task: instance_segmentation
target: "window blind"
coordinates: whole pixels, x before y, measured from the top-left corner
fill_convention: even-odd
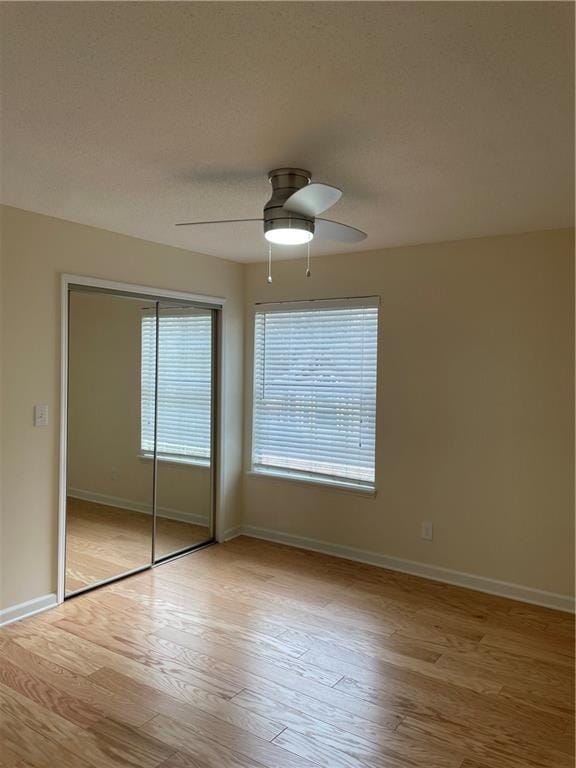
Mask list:
[[[287,305],[259,305],[255,313],[255,343],[252,466],[254,471],[278,473],[369,487],[374,488],[378,299],[353,299],[339,302],[297,302]]]
[[[157,453],[160,457],[209,464],[211,452],[212,347],[212,315],[205,311],[190,309],[167,310],[161,309],[158,320],[158,404]],[[156,313],[144,311],[141,323],[141,451],[151,455],[154,451],[154,431],[156,356]]]

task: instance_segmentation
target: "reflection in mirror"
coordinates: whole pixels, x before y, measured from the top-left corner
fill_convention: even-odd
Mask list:
[[[214,335],[213,331],[214,311],[181,305],[163,300],[158,305],[157,427],[156,516],[155,561],[186,548],[209,541],[212,537],[212,427]],[[152,359],[151,342],[155,320],[151,313],[144,313],[142,321],[142,451],[145,456],[153,453],[154,442],[150,427],[153,423],[152,391],[148,381],[154,380],[150,368]]]
[[[140,457],[140,399],[141,363],[140,346],[143,300],[105,293],[72,290],[69,295],[69,354],[66,572],[65,590],[67,595],[151,563],[153,516],[153,462]]]

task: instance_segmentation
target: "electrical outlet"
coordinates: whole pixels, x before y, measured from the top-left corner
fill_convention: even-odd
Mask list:
[[[116,469],[112,469],[111,474],[111,478],[114,482],[115,481],[119,480],[120,476],[120,472]]]
[[[429,541],[433,540],[433,523],[429,521],[426,521],[421,523],[421,538]]]

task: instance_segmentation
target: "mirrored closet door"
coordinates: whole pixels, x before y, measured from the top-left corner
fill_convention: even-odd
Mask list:
[[[216,382],[217,309],[205,305],[70,286],[68,301],[68,383],[65,594],[69,596],[184,553],[214,540],[214,421]]]
[[[165,301],[157,304],[158,362],[157,368],[156,505],[154,558],[156,562],[187,548],[212,538],[213,462],[213,393],[215,384],[213,370],[214,311],[193,307],[188,307]]]

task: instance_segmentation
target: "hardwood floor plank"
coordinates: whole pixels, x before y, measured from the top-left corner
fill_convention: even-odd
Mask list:
[[[95,618],[93,622],[86,623],[67,619],[60,619],[52,622],[41,629],[41,638],[53,640],[73,659],[80,664],[83,657],[87,657],[95,665],[94,669],[86,670],[84,674],[89,674],[102,666],[110,665],[112,659],[121,664],[121,659],[136,661],[147,666],[160,668],[177,660],[181,649],[168,641],[163,640],[150,631],[135,630],[131,624],[117,622],[113,632],[109,617]],[[41,653],[38,634],[34,638],[26,641],[18,639],[19,644],[27,645],[37,644],[36,652]],[[90,652],[81,652],[82,648]],[[91,626],[95,631],[90,631]]]
[[[151,584],[140,586],[138,590],[132,588],[129,581],[122,581],[110,589],[110,597],[123,600],[125,605],[130,605],[132,610],[148,612],[154,611],[159,617],[168,614],[168,624],[173,627],[179,625],[174,623],[174,619],[181,622],[181,628],[185,629],[186,623],[195,622],[224,621],[228,625],[238,626],[244,629],[256,631],[274,638],[285,630],[285,622],[274,618],[270,613],[263,610],[261,605],[257,607],[211,594],[175,593],[163,589],[161,598],[157,589]]]
[[[419,768],[424,765],[428,768],[459,768],[463,755],[447,749],[438,749],[427,743],[415,744],[392,735],[388,744],[377,752],[371,749],[366,749],[358,743],[353,746],[342,743],[342,739],[334,741],[310,734],[304,734],[288,728],[273,741],[300,756],[312,759],[325,768],[377,768]]]
[[[282,682],[282,686],[292,691],[305,694],[318,701],[330,704],[351,714],[355,714],[366,719],[370,719],[376,722],[388,722],[397,720],[398,712],[389,706],[374,704],[366,700],[361,699],[337,688],[339,683],[331,687],[317,683],[313,680],[297,675],[287,673],[285,678]],[[271,684],[276,690],[277,684],[266,678],[260,685],[261,690]]]
[[[246,641],[257,647],[261,645],[274,656],[296,658],[305,651],[306,647],[298,648],[296,643],[285,644],[277,640],[277,636],[284,628],[271,624],[267,632],[263,626],[263,622],[258,618],[252,619],[248,616],[244,616],[238,611],[223,611],[220,616],[217,607],[213,605],[207,614],[203,612],[201,606],[187,611],[173,603],[166,607],[160,606],[156,603],[147,606],[118,595],[106,595],[103,603],[122,615],[130,614],[137,622],[141,617],[151,622],[158,621],[158,629],[169,624],[171,629],[177,629],[198,635],[206,632],[215,637],[220,634],[223,638],[231,634],[237,639]]]
[[[488,630],[480,642],[481,646],[485,645],[495,649],[542,662],[546,662],[574,669],[574,644],[566,645],[552,642],[550,638],[535,638],[515,632],[508,631]]]
[[[140,614],[138,625],[133,625],[125,620],[130,617],[131,612],[128,613],[128,617],[112,610],[103,611],[96,594],[92,592],[77,597],[64,603],[57,621],[64,621],[73,622],[80,626],[89,626],[93,624],[101,626],[107,634],[113,634],[118,633],[125,637],[140,637],[144,634],[166,625],[166,620],[157,616]],[[105,592],[102,599],[106,599]]]
[[[338,760],[332,753],[336,750],[354,761],[359,761],[370,766],[383,765],[422,765],[433,758],[435,765],[450,768],[459,766],[463,756],[457,752],[452,754],[446,750],[436,749],[432,755],[433,750],[419,740],[415,741],[398,735],[396,731],[386,730],[375,731],[365,727],[355,733],[348,730],[342,722],[336,727],[279,703],[269,697],[253,691],[244,691],[234,699],[256,712],[268,712],[288,727],[274,740],[278,743],[295,732],[311,740],[315,750],[319,749],[323,754],[328,752],[327,760]],[[305,753],[318,761],[318,756],[313,752]],[[297,748],[296,752],[302,755],[302,748]]]
[[[266,740],[271,740],[285,727],[264,715],[254,714],[243,709],[233,700],[227,701],[211,696],[198,696],[191,700],[190,696],[179,698],[166,694],[155,688],[109,669],[104,668],[93,674],[90,679],[105,688],[116,693],[120,692],[135,700],[145,700],[148,706],[153,708],[155,712],[183,722],[197,721],[203,723],[208,733],[217,731],[224,728],[224,722]]]
[[[246,757],[218,747],[217,745],[212,745],[206,746],[200,742],[198,746],[198,752],[202,755],[178,752],[174,753],[174,755],[162,764],[159,768],[262,768],[262,765]]]
[[[398,627],[397,623],[383,617],[378,627],[366,628],[355,626],[351,620],[336,620],[328,616],[321,615],[315,610],[315,606],[308,606],[302,596],[297,603],[293,595],[290,600],[279,599],[277,595],[260,588],[256,608],[260,607],[260,615],[270,621],[274,618],[282,623],[284,630],[291,627],[300,628],[305,631],[312,628],[323,631],[335,640],[349,634],[353,626],[358,642],[364,641],[362,648],[377,646],[383,638],[391,635]],[[243,605],[255,603],[255,593],[253,589],[243,588],[238,582],[226,583],[216,580],[209,581],[195,577],[195,582],[198,589],[207,590],[218,596],[236,600]],[[172,590],[176,589],[176,585],[173,581],[167,587]],[[185,585],[183,576],[179,589],[184,589]],[[262,608],[264,600],[266,608]]]
[[[553,626],[565,629],[572,638],[576,630],[576,616],[573,614],[556,610],[546,607],[533,604],[511,601],[509,612],[510,616],[514,617],[518,616],[532,618],[545,622],[549,626]]]
[[[159,658],[155,652],[152,656],[147,653],[145,641],[139,644],[138,649],[137,660],[123,655],[122,651],[126,649],[124,638],[100,635],[97,640],[109,651],[117,650],[109,658],[107,665],[121,672],[125,672],[137,679],[154,685],[165,691],[194,696],[196,691],[202,691],[228,699],[242,688],[194,670],[172,658]],[[56,626],[90,643],[95,636],[95,632],[89,628],[75,625],[70,621],[57,622]],[[153,640],[158,639],[150,635]]]
[[[350,739],[355,735],[376,745],[385,745],[389,741],[391,731],[400,723],[400,718],[390,718],[382,723],[375,723],[305,696],[296,694],[278,685],[273,691],[268,683],[266,694],[259,690],[244,690],[234,698],[233,702],[255,713],[267,714],[286,727],[305,732],[312,730],[332,734],[341,733]]]
[[[501,735],[506,738],[522,740],[531,738],[537,743],[545,739],[552,748],[556,743],[559,749],[565,749],[567,743],[572,745],[570,753],[573,753],[573,738],[567,742],[563,738],[565,721],[556,717],[549,720],[548,715],[534,714],[530,707],[509,706],[506,702],[492,699],[485,702],[481,696],[480,701],[461,703],[430,701],[428,707],[411,702],[404,705],[402,701],[393,702],[406,717],[412,712],[436,722],[463,724],[464,729],[478,729],[481,724],[495,738]],[[294,709],[309,714],[314,718],[351,732],[376,743],[389,741],[389,731],[394,729],[401,720],[399,716],[392,717],[388,714],[387,729],[378,724],[378,712],[382,718],[386,716],[386,710],[376,707],[363,713],[372,720],[364,719],[336,707],[266,680],[257,690],[274,701],[281,702]],[[242,704],[245,691],[232,699]],[[369,702],[360,702],[363,707]]]
[[[212,642],[204,637],[191,634],[178,629],[165,628],[157,632],[156,635],[181,647],[180,659],[193,667],[204,664],[209,668],[216,671],[220,668],[222,676],[226,679],[235,680],[244,687],[251,683],[250,672],[279,682],[291,680],[294,676],[331,686],[338,682],[342,675],[328,670],[324,670],[292,658],[269,658],[267,654],[261,655],[259,647],[237,649],[236,645],[229,645],[224,642]],[[232,671],[232,667],[242,670],[242,674]]]
[[[26,648],[21,648],[17,639],[13,644],[4,647],[0,659],[7,658],[13,663],[47,684],[80,701],[99,712],[102,717],[109,715],[129,725],[140,725],[152,717],[155,713],[143,706],[142,702],[135,703],[131,702],[123,695],[112,695],[84,678],[55,664],[49,659],[37,655]]]
[[[17,710],[13,710],[13,714],[7,711],[0,702],[0,743],[2,747],[3,753],[20,757],[25,764],[29,763],[36,768],[81,768],[91,768],[89,763],[60,744],[55,742],[28,725],[20,715]]]
[[[187,754],[197,755],[206,762],[216,759],[221,761],[214,764],[223,767],[240,765],[244,768],[248,766],[271,768],[317,768],[316,764],[310,760],[299,757],[271,742],[258,739],[250,735],[232,737],[220,731],[213,734],[214,738],[205,735],[195,722],[184,724],[160,715],[141,727],[142,730],[176,747]]]
[[[128,761],[143,768],[147,766],[156,767],[173,755],[175,750],[161,741],[139,731],[107,718],[88,728],[88,732],[97,736],[100,744],[106,744],[113,754],[123,754]]]
[[[242,652],[260,655],[273,661],[296,660],[308,649],[304,647],[296,647],[278,640],[257,634],[238,631],[226,631],[210,629],[200,626],[196,628],[189,625],[185,631],[171,628],[163,628],[155,632],[156,636],[167,639],[178,637],[180,642],[184,642],[185,636],[189,635],[200,638],[210,643],[215,643],[228,646]]]
[[[0,741],[0,768],[35,768],[30,762],[21,760],[21,756],[11,749],[5,741]],[[2,727],[0,723],[0,738],[2,734]]]
[[[532,683],[536,686],[560,688],[567,689],[571,687],[571,670],[564,665],[541,661],[533,656],[529,658],[524,655],[498,649],[486,644],[480,644],[475,651],[462,652],[452,651],[444,653],[436,663],[437,667],[449,671],[460,672],[465,675],[477,675],[500,681],[501,685],[521,679],[526,682]]]
[[[573,758],[573,743],[571,738],[542,730],[538,731],[531,731],[524,729],[511,729],[504,726],[496,730],[479,722],[473,729],[456,722],[443,721],[407,716],[401,723],[400,733],[409,733],[415,738],[430,739],[429,732],[448,741],[465,744],[470,739],[516,757],[534,758],[536,752],[550,753],[550,762],[556,756],[559,762],[565,762],[567,757]]]
[[[48,710],[81,727],[87,728],[96,723],[102,718],[102,714],[79,699],[73,697],[48,684],[40,678],[34,676],[23,669],[11,663],[3,654],[0,658],[0,684],[24,696]]]
[[[403,629],[395,632],[390,639],[400,645],[404,643],[412,643],[436,655],[435,661],[444,653],[452,649],[464,651],[468,650],[475,651],[484,636],[482,632],[467,633],[466,637],[461,634],[454,634],[448,631],[448,627],[441,633],[436,626],[431,626],[425,622],[415,621],[408,626],[404,625]]]
[[[48,624],[41,633],[27,622],[19,622],[6,628],[6,636],[12,638],[17,645],[30,650],[61,668],[81,676],[87,675],[97,670],[101,666],[89,657],[70,650],[66,645],[53,639],[53,633],[51,636],[52,627]]]
[[[306,735],[288,728],[275,739],[274,743],[288,750],[303,759],[309,759],[323,768],[367,768],[368,764],[349,754],[338,750],[336,746],[328,745],[310,735]],[[398,766],[389,762],[382,756],[373,764],[373,768],[398,768]]]
[[[574,691],[557,691],[549,688],[545,690],[520,681],[513,685],[504,685],[498,696],[516,706],[524,705],[532,707],[537,712],[560,716],[566,721],[574,716]]]
[[[279,636],[279,639],[289,642],[297,642],[301,647],[305,645],[308,649],[300,659],[304,660],[316,654],[334,661],[341,661],[348,664],[377,672],[385,666],[385,662],[393,660],[400,665],[404,665],[410,668],[413,662],[424,661],[435,662],[442,654],[423,650],[420,659],[412,651],[408,655],[391,650],[388,640],[384,641],[379,648],[374,648],[368,653],[353,650],[342,644],[338,644],[325,640],[321,635],[310,632],[306,633],[298,630],[287,630]],[[330,664],[322,664],[324,668],[329,668]],[[349,642],[344,638],[343,643]]]
[[[69,601],[56,608],[0,630],[0,768],[81,768],[380,768],[566,768],[574,762],[574,618],[565,614],[294,548],[242,538],[194,554]],[[77,545],[91,558],[105,555],[92,528]]]
[[[352,657],[355,663],[345,659],[342,650],[330,643],[320,646],[312,641],[313,650],[307,651],[301,658],[302,662],[333,671],[342,677],[349,676],[377,683],[380,676],[399,679],[404,675],[407,680],[413,680],[416,675],[465,688],[481,693],[496,694],[501,690],[503,684],[487,679],[482,679],[481,674],[462,674],[427,662],[423,662],[382,650],[378,661],[369,665],[365,663],[366,655],[359,655]]]
[[[558,751],[527,743],[521,739],[514,740],[492,737],[486,740],[479,738],[477,732],[466,729],[450,728],[438,723],[428,722],[407,717],[398,728],[398,733],[419,737],[427,744],[449,747],[456,742],[460,745],[464,752],[464,756],[476,758],[492,768],[498,768],[502,765],[519,768],[573,768],[574,762],[572,757]]]
[[[378,686],[349,677],[345,677],[333,688],[361,701],[378,706],[391,708],[403,716],[413,715],[425,718],[444,720],[458,719],[472,727],[478,721],[491,723],[493,727],[498,727],[507,716],[512,722],[521,721],[525,727],[553,728],[560,734],[565,726],[566,719],[558,713],[537,710],[529,705],[514,701],[512,706],[498,696],[486,696],[452,686],[431,686],[427,689],[418,687]]]
[[[479,612],[475,615],[469,611],[460,615],[452,611],[445,610],[440,606],[433,608],[424,608],[415,615],[415,620],[419,623],[437,627],[440,631],[442,627],[449,627],[449,631],[454,634],[461,632],[484,636],[489,632],[509,633],[515,637],[519,635],[528,637],[531,642],[540,642],[551,648],[563,649],[567,652],[574,653],[574,637],[563,633],[554,633],[544,622],[528,619],[523,616],[500,611],[494,614],[487,612]]]
[[[487,632],[483,624],[468,617],[455,616],[451,613],[445,616],[439,611],[421,610],[398,622],[399,626],[394,635],[402,639],[409,639],[413,641],[430,643],[435,650],[445,651],[452,648],[475,648]]]
[[[185,589],[191,578],[198,585],[198,589],[204,593],[213,593],[231,600],[246,602],[252,601],[256,590],[260,597],[271,609],[282,610],[298,610],[304,609],[314,611],[327,603],[329,598],[320,596],[313,590],[303,591],[296,599],[295,592],[286,585],[259,580],[251,576],[248,578],[234,570],[230,571],[223,569],[222,574],[215,569],[214,573],[189,572],[183,571],[172,573],[168,576],[164,574],[156,575],[157,581],[164,589],[176,592]]]
[[[305,691],[299,691],[292,686],[277,684],[265,678],[258,687],[258,691],[281,703],[327,723],[376,740],[387,737],[389,731],[396,728],[401,718],[396,712],[353,697],[341,694],[333,689],[320,686],[303,686]]]
[[[142,768],[156,768],[160,761],[153,755],[145,755],[143,759],[141,754],[114,739],[100,739],[89,729],[84,729],[47,710],[12,690],[8,690],[0,684],[0,710],[63,749],[65,755],[72,753],[80,765],[84,765],[84,761],[95,768],[125,768],[131,766]],[[165,750],[165,758],[174,751]],[[60,764],[56,760],[51,766]],[[37,757],[33,757],[33,762],[37,762]]]

